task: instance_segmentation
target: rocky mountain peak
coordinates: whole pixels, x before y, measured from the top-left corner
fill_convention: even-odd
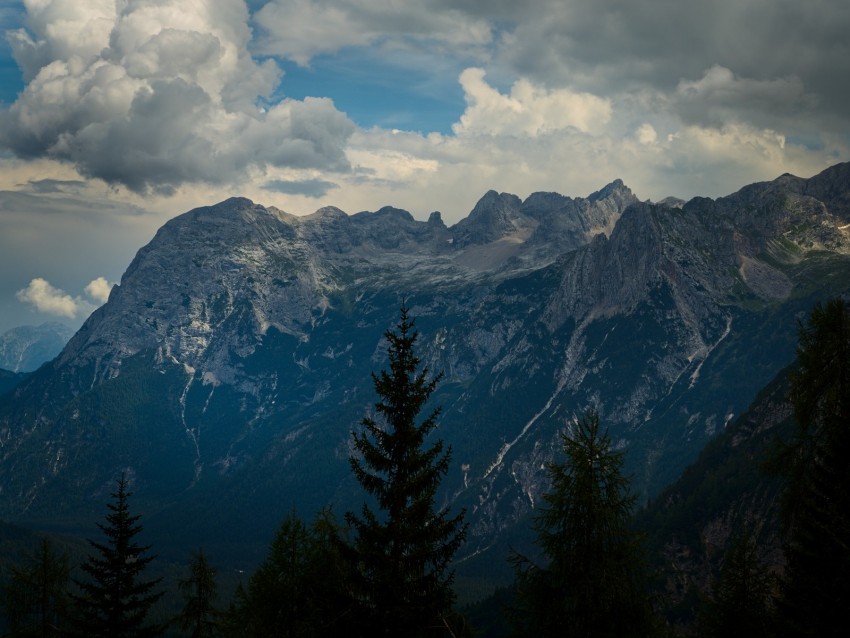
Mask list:
[[[845,224],[850,223],[850,193],[845,185],[850,181],[850,162],[845,162],[831,167],[806,181],[804,191],[805,195],[824,201],[832,214],[840,218]]]
[[[445,228],[446,227],[441,214],[439,211],[433,211],[429,216],[427,223],[432,226],[436,226]]]
[[[372,216],[373,219],[380,218],[387,218],[405,224],[415,222],[414,218],[408,211],[390,206],[385,206],[374,212],[367,212],[359,213],[353,216],[355,218]]]
[[[590,194],[587,198],[591,203],[600,200],[615,197],[626,199],[630,199],[634,197],[632,192],[624,183],[621,179],[617,178],[599,190]]]
[[[349,216],[342,210],[334,206],[328,206],[318,209],[313,213],[300,218],[304,222],[316,220],[348,220]]]
[[[460,247],[485,244],[518,234],[526,235],[534,223],[521,213],[521,200],[515,194],[501,193],[491,190],[480,199],[467,218],[463,219],[451,228],[455,245]]]
[[[673,196],[668,196],[656,202],[658,205],[665,206],[671,208],[681,208],[685,205],[686,201],[680,198]]]

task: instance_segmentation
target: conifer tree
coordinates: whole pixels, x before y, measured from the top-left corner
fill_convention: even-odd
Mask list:
[[[219,612],[215,606],[217,595],[216,570],[209,563],[202,549],[193,554],[189,565],[190,573],[189,577],[179,582],[179,587],[184,596],[185,604],[179,619],[180,625],[193,638],[208,638],[219,635]]]
[[[787,561],[786,574],[778,607],[778,631],[783,636],[840,636],[846,632],[846,611],[850,598],[850,501],[850,306],[840,299],[834,299],[823,305],[819,304],[813,309],[808,324],[799,328],[798,367],[791,380],[791,396],[797,428],[794,439],[781,450],[773,465],[782,469],[787,479],[784,504],[784,519],[788,536],[785,552]]]
[[[106,542],[88,541],[97,554],[90,555],[80,567],[89,579],[75,582],[81,592],[72,596],[76,604],[78,633],[89,638],[141,638],[160,635],[160,628],[147,623],[147,616],[152,606],[163,594],[155,591],[161,579],[145,580],[141,576],[154,557],[146,554],[151,547],[139,545],[135,538],[142,528],[139,522],[140,516],[129,514],[127,482],[123,474],[117,483],[117,490],[112,495],[114,502],[107,504],[106,524],[97,524],[106,537]]]
[[[42,539],[36,553],[28,557],[25,564],[12,566],[10,579],[5,592],[5,611],[10,636],[23,636],[44,638],[63,635],[66,626],[69,603],[68,587],[71,569],[68,553],[55,551],[49,539]]]
[[[267,558],[250,580],[247,595],[251,634],[258,636],[277,636],[291,638],[305,634],[310,620],[306,607],[306,580],[310,557],[310,535],[308,527],[294,515],[289,515],[280,526],[271,544]]]
[[[347,635],[349,631],[347,612],[349,599],[344,589],[348,581],[339,552],[340,543],[336,524],[328,511],[322,511],[310,528],[293,513],[285,518],[275,535],[266,558],[250,579],[247,589],[239,587],[235,603],[226,615],[223,634],[229,636],[303,638]]]
[[[750,638],[766,638],[771,635],[772,601],[775,579],[773,575],[759,557],[758,547],[752,537],[746,533],[732,540],[725,553],[718,577],[713,585],[710,599],[703,606],[698,617],[699,635],[703,638],[725,638],[736,635],[746,636]]]
[[[519,634],[530,636],[573,636],[585,638],[648,636],[653,628],[641,536],[630,528],[635,497],[629,494],[629,480],[622,475],[623,454],[612,449],[609,434],[601,431],[597,413],[590,411],[576,422],[573,432],[562,435],[563,449],[567,457],[565,462],[552,464],[549,469],[552,489],[542,497],[545,504],[535,518],[538,545],[548,560],[548,565],[539,566],[525,557],[515,555],[514,562],[517,572],[519,603],[514,620]]]
[[[448,565],[466,535],[462,512],[455,516],[435,508],[435,494],[450,462],[450,450],[445,450],[442,440],[433,441],[428,438],[436,426],[440,409],[436,408],[417,424],[417,418],[442,375],[430,379],[427,367],[421,370],[414,346],[418,336],[406,305],[402,303],[399,324],[384,334],[388,344],[389,369],[372,376],[379,402],[375,404],[375,418],[367,417],[362,420],[363,430],[352,435],[355,452],[349,459],[355,477],[377,506],[364,503],[359,514],[350,512],[345,516],[355,535],[348,552],[356,578],[353,584],[359,611],[358,628],[366,635],[408,636],[439,635],[448,631],[446,619],[455,597],[452,590],[453,574]]]

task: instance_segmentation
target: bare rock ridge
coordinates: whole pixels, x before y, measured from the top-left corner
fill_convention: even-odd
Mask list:
[[[472,526],[463,564],[471,568],[511,539],[546,487],[545,465],[558,450],[558,433],[582,410],[595,405],[627,459],[637,492],[647,498],[669,483],[794,355],[796,318],[825,296],[850,293],[850,169],[844,163],[807,180],[790,176],[748,186],[724,198],[642,202],[618,179],[584,199],[537,192],[524,199],[490,190],[464,220],[447,228],[438,211],[422,222],[396,207],[350,214],[330,206],[303,218],[238,197],[193,210],[168,221],[133,260],[107,303],[93,314],[59,356],[0,399],[0,516],[18,521],[72,526],[81,516],[97,515],[117,473],[128,472],[152,530],[174,546],[189,542],[238,549],[267,538],[279,521],[279,510],[262,505],[273,501],[309,513],[329,503],[345,509],[358,497],[346,465],[351,433],[374,400],[370,374],[384,365],[383,332],[394,323],[401,298],[407,298],[419,329],[421,356],[431,370],[446,373],[433,401],[443,407],[439,434],[453,447],[454,465],[439,496],[444,503],[465,506]]]

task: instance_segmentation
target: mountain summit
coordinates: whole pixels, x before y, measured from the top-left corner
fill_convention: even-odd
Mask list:
[[[432,400],[443,407],[439,434],[453,449],[453,463],[440,498],[466,508],[471,525],[464,557],[482,555],[506,539],[547,489],[545,467],[559,447],[557,435],[588,407],[595,406],[617,445],[625,449],[637,491],[647,497],[675,478],[714,433],[719,432],[794,355],[795,321],[816,300],[850,291],[850,179],[845,164],[807,180],[788,176],[747,187],[727,198],[642,204],[619,179],[584,199],[537,192],[525,200],[492,191],[484,195],[467,218],[447,228],[438,212],[424,222],[395,207],[349,215],[331,206],[302,218],[237,197],[169,220],[137,255],[106,303],[94,313],[57,358],[0,400],[0,516],[34,525],[75,527],[80,518],[95,517],[117,476],[126,475],[153,533],[175,546],[241,547],[266,541],[284,513],[294,508],[307,515],[328,503],[347,508],[358,493],[348,470],[351,433],[374,402],[370,373],[384,365],[383,336],[405,298],[417,323],[423,361],[446,376]]]

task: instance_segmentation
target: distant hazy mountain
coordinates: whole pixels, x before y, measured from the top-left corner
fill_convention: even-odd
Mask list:
[[[65,325],[53,321],[36,326],[20,326],[7,331],[0,335],[0,368],[14,372],[26,372],[35,370],[41,365],[57,356],[73,334],[72,330]]]
[[[487,192],[467,218],[448,228],[436,212],[425,222],[393,207],[350,215],[331,207],[301,218],[239,198],[191,211],[168,222],[137,255],[106,303],[92,315],[59,356],[0,400],[0,517],[31,524],[72,527],[99,514],[118,474],[126,471],[158,551],[204,546],[236,557],[267,542],[280,519],[294,508],[306,517],[329,502],[339,511],[357,506],[362,497],[348,469],[351,434],[375,401],[370,374],[386,364],[382,333],[394,324],[401,299],[407,299],[420,331],[419,352],[432,371],[446,373],[433,401],[443,407],[439,433],[453,448],[453,462],[440,499],[466,511],[471,524],[463,569],[487,569],[546,489],[545,467],[559,448],[558,435],[575,415],[594,405],[627,456],[636,489],[647,498],[672,481],[795,355],[796,323],[816,301],[850,289],[850,165],[843,163],[807,180],[787,175],[719,199],[641,204],[619,179],[585,199],[538,192],[523,201],[511,194]]]

